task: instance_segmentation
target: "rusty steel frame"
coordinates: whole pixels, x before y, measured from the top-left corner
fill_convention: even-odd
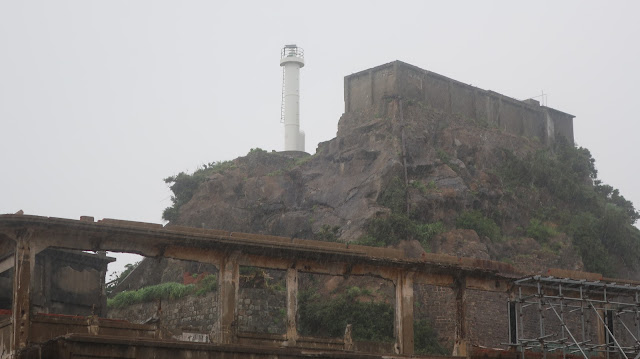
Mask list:
[[[586,359],[591,355],[603,355],[608,359],[612,353],[617,353],[624,359],[640,359],[640,284],[617,284],[617,282],[581,280],[535,275],[513,281],[518,294],[514,301],[517,315],[516,331],[517,335],[517,343],[509,343],[525,357],[525,351],[534,349],[542,352],[545,359],[547,353],[562,350],[563,359],[570,354],[580,354]],[[536,306],[537,318],[539,329],[538,338],[524,338],[524,316],[523,309],[530,306]],[[607,323],[603,314],[610,311],[615,312],[615,318],[636,343],[632,346],[622,346],[615,336],[611,323]],[[593,311],[604,334],[599,337],[598,343],[592,343],[592,339],[588,339],[585,333],[585,313]],[[551,333],[545,320],[546,311],[552,312],[560,323],[560,338],[551,340],[558,333]],[[565,313],[580,312],[580,333],[573,333],[568,326]],[[635,335],[622,318],[621,314],[633,314],[633,325],[636,330]],[[633,302],[623,302],[611,299],[613,295],[631,298]]]

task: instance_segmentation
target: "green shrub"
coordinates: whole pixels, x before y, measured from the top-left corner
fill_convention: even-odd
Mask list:
[[[353,340],[394,342],[394,309],[390,304],[383,302],[375,302],[371,297],[369,301],[362,301],[362,296],[371,296],[371,294],[356,287],[351,287],[346,292],[331,298],[320,295],[313,290],[300,291],[298,297],[299,330],[302,335],[309,336],[332,337],[343,337],[347,323],[352,325],[352,336]]]
[[[534,239],[539,242],[546,242],[550,238],[557,235],[557,231],[551,227],[543,223],[537,219],[531,219],[528,226],[526,230],[526,235]]]
[[[198,288],[195,293],[196,295],[201,296],[206,294],[207,293],[212,292],[217,290],[217,288],[218,284],[216,275],[212,274],[208,274],[202,281],[198,283]]]
[[[215,173],[222,173],[226,171],[237,167],[234,161],[219,161],[203,165],[202,167],[190,174],[182,172],[176,175],[165,178],[164,182],[170,185],[169,187],[173,194],[171,197],[172,206],[165,209],[162,216],[164,220],[172,221],[177,219],[180,207],[190,201],[201,183],[205,181],[206,178]]]
[[[485,217],[480,211],[475,210],[463,212],[456,221],[456,227],[462,229],[473,229],[478,235],[487,237],[493,241],[497,241],[501,239],[501,233],[500,228],[492,219]]]
[[[140,261],[139,261],[132,264],[130,263],[125,265],[125,269],[119,274],[118,274],[116,278],[106,284],[106,295],[110,295],[117,286],[136,268],[137,268],[140,263]],[[114,275],[113,273],[112,276]]]
[[[429,321],[425,320],[414,320],[414,350],[416,354],[423,355],[449,355],[450,353],[443,347],[442,347],[438,341],[438,335],[431,325]]]
[[[445,231],[445,228],[443,222],[437,222],[433,223],[420,224],[418,225],[419,239],[420,242],[425,251],[429,252],[431,247],[430,244],[431,240],[437,235]]]
[[[402,240],[410,240],[415,239],[420,240],[420,233],[417,224],[406,216],[401,214],[392,214],[387,217],[378,217],[369,219],[365,224],[365,234],[358,242],[358,244],[372,246],[383,247],[397,244]]]
[[[579,251],[586,269],[611,276],[615,275],[612,264],[614,259],[622,261],[626,267],[640,269],[637,259],[640,255],[640,231],[633,226],[640,216],[633,204],[622,196],[618,190],[597,180],[595,161],[587,149],[575,147],[563,139],[556,141],[553,147],[538,151],[523,158],[519,158],[509,151],[503,151],[503,162],[499,174],[507,188],[523,188],[546,192],[550,195],[550,203],[545,203],[544,208],[535,210],[544,213],[538,217],[557,222],[560,229],[568,234]],[[526,234],[543,241],[552,234],[539,223],[531,223]]]
[[[197,284],[192,284],[186,285],[174,282],[170,282],[144,287],[138,290],[120,292],[112,298],[107,299],[107,304],[108,308],[121,308],[135,304],[160,300],[176,300],[194,294],[199,295],[203,295],[209,292],[217,290],[217,277],[212,274],[205,277],[202,281]]]
[[[427,223],[420,223],[411,219],[403,214],[393,214],[383,217],[377,217],[369,219],[364,225],[365,234],[354,243],[362,245],[378,247],[383,247],[395,245],[404,240],[416,240],[420,242],[424,249],[428,251],[430,247],[429,243],[434,236],[445,231],[443,222]]]
[[[377,202],[382,205],[386,207],[391,209],[392,213],[396,213],[398,214],[406,212],[406,200],[407,190],[404,181],[399,177],[393,177],[384,189],[380,194]]]
[[[448,153],[441,149],[438,149],[437,151],[437,155],[438,157],[443,163],[448,164],[450,163],[451,157]]]
[[[340,229],[340,227],[339,226],[335,226],[323,225],[320,231],[314,233],[314,240],[332,242],[338,242],[338,233]]]
[[[599,220],[589,212],[582,212],[574,215],[566,229],[567,233],[573,238],[573,242],[580,254],[584,263],[586,270],[603,274],[608,276],[613,274],[612,268],[613,260],[609,252],[605,247],[599,238]]]

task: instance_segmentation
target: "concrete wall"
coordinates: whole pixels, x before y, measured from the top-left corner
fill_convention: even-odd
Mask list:
[[[476,119],[515,135],[537,138],[545,143],[551,143],[559,136],[563,136],[573,144],[573,116],[557,110],[541,106],[535,101],[521,101],[490,91],[480,89],[446,77],[399,61],[395,61],[345,77],[345,112],[356,112],[372,108],[380,111],[388,100],[387,97],[400,97],[404,99],[420,101],[435,110],[456,114],[472,119]]]
[[[106,308],[106,296],[104,290],[104,280],[108,263],[116,259],[108,257],[75,251],[58,250],[49,248],[37,254],[34,269],[34,278],[32,288],[32,302],[34,312],[85,316],[93,314],[104,315]]]

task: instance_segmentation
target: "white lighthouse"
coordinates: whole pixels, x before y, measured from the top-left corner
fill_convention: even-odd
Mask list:
[[[282,50],[280,64],[283,68],[283,82],[282,97],[281,120],[284,124],[285,128],[285,142],[284,151],[305,151],[305,135],[300,130],[299,101],[300,68],[304,67],[304,52],[302,48],[298,47],[295,45],[285,45]]]

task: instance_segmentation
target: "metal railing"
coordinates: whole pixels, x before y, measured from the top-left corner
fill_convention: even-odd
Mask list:
[[[285,46],[281,51],[281,58],[291,57],[295,57],[304,58],[304,51],[302,48],[298,47],[295,45],[285,45]]]

